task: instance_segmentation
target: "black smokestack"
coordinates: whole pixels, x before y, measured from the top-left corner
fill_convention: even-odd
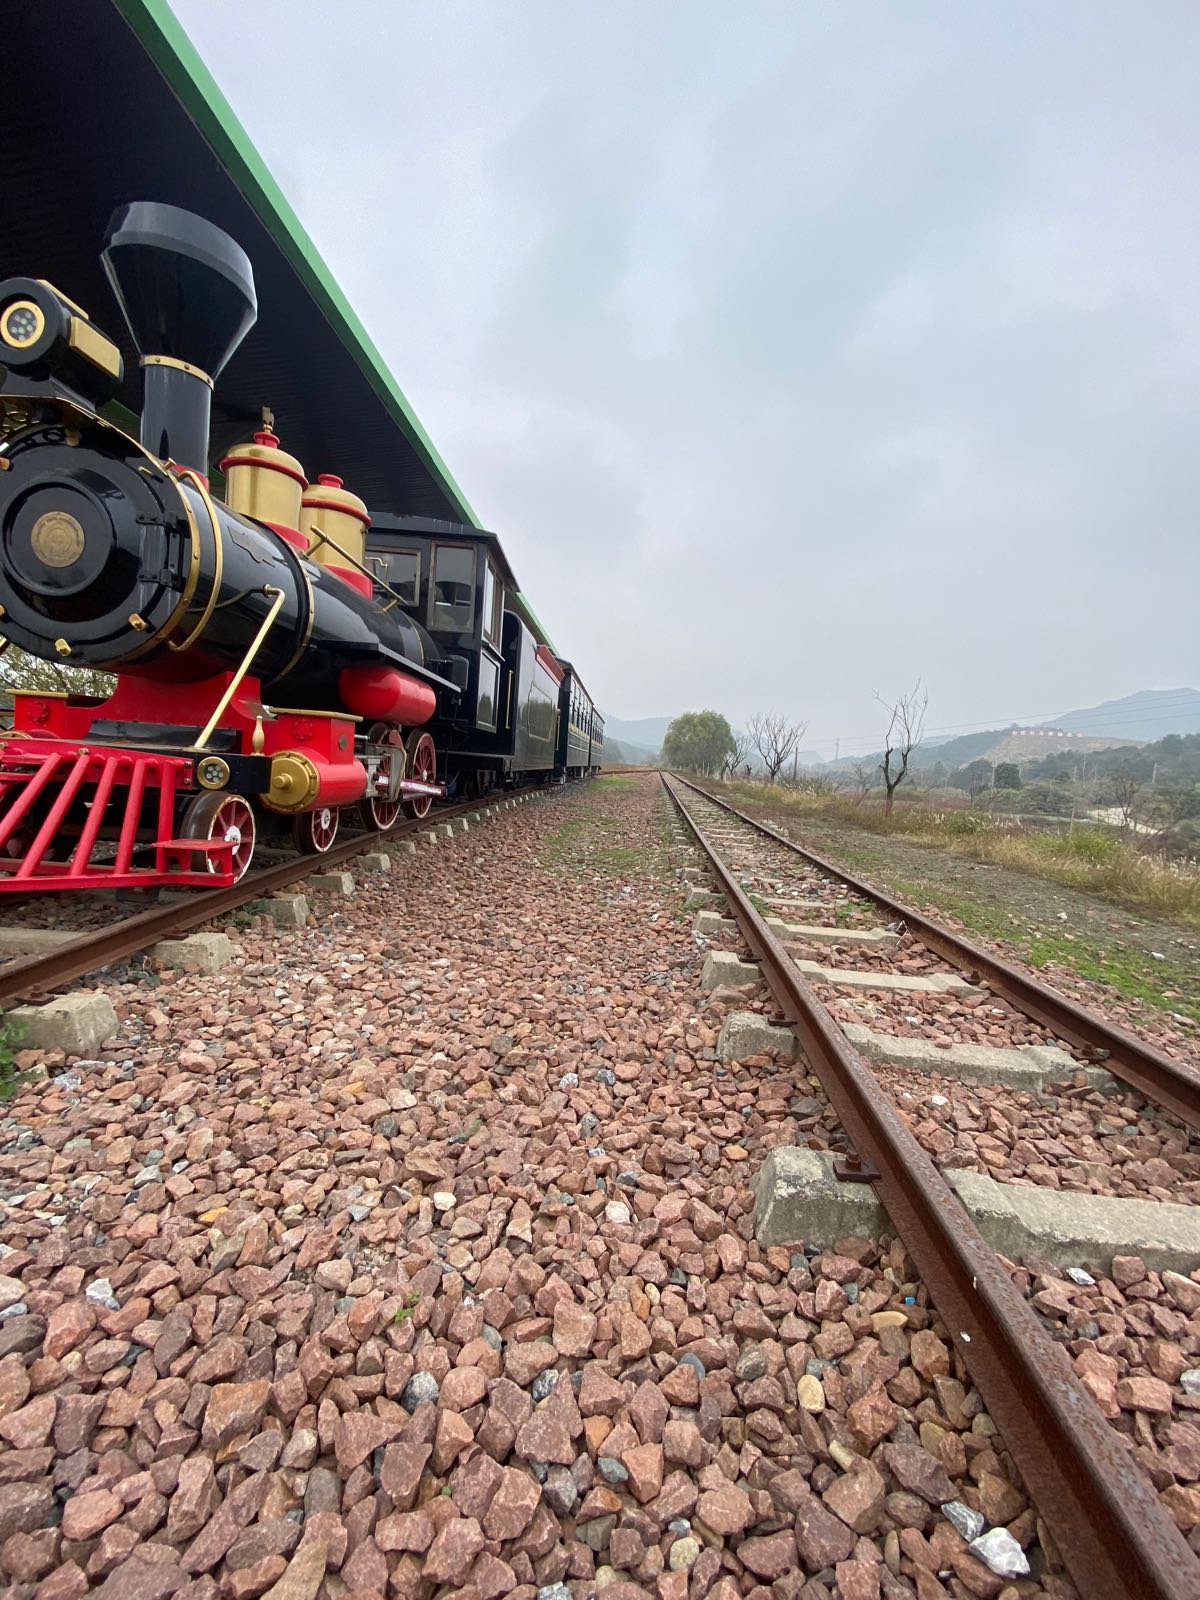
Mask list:
[[[256,319],[257,305],[251,262],[235,241],[208,221],[176,207],[153,202],[135,202],[118,208],[110,222],[102,261],[141,356],[145,375],[140,441],[157,456],[208,474],[209,428],[212,385]]]

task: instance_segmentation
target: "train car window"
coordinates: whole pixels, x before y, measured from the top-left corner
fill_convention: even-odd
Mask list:
[[[477,719],[479,724],[495,730],[497,717],[499,664],[484,654],[480,659],[479,674],[478,709]]]
[[[555,737],[557,717],[557,705],[538,684],[531,684],[527,707],[527,727],[529,738],[543,742],[548,741]]]
[[[502,591],[494,568],[489,560],[486,566],[484,580],[483,615],[483,629],[485,638],[498,648],[500,643],[502,619]]]
[[[439,544],[434,546],[430,610],[430,626],[435,629],[454,629],[462,631],[470,628],[473,619],[475,552],[472,547]]]
[[[386,580],[405,605],[416,605],[419,599],[420,577],[420,552],[415,550],[390,550],[386,557]]]

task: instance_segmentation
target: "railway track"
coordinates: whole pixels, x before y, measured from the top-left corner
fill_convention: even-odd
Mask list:
[[[840,1119],[853,1151],[838,1175],[870,1181],[913,1259],[1082,1594],[1093,1600],[1200,1596],[1200,1564],[1156,1495],[1151,1481],[1075,1374],[896,1106],[812,986],[830,983],[830,968],[797,957],[794,941],[805,938],[805,928],[765,916],[741,880],[755,851],[780,846],[795,854],[798,880],[818,872],[897,920],[945,960],[976,979],[1196,1127],[1200,1081],[1194,1072],[829,864],[685,780],[664,775],[662,780],[787,1024]],[[887,944],[889,931],[842,927],[838,936],[842,947]],[[818,937],[811,898],[805,911],[809,943]],[[861,966],[862,988],[871,988],[873,968]]]
[[[341,868],[362,852],[394,843],[497,803],[474,799],[439,807],[424,818],[405,822],[384,834],[364,834],[341,840],[320,856],[294,856],[247,874],[238,884],[210,891],[199,891],[177,901],[118,919],[105,927],[87,930],[51,950],[17,958],[0,966],[0,1011],[21,1003],[42,1000],[71,982],[138,953],[163,940],[180,937],[255,900],[261,899],[317,873]],[[531,794],[553,792],[534,784],[514,791],[503,799],[519,799]]]

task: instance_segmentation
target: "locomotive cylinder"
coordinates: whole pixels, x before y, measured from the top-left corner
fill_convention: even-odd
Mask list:
[[[340,696],[350,711],[368,720],[392,721],[406,725],[418,725],[430,720],[436,707],[436,697],[431,686],[391,667],[375,665],[361,665],[343,669],[339,676],[338,685]]]

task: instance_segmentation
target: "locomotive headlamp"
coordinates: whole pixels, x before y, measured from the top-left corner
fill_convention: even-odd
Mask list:
[[[228,783],[230,776],[230,768],[227,762],[220,757],[210,756],[201,761],[197,767],[197,779],[201,786],[209,790],[221,789]]]
[[[10,279],[0,285],[0,364],[16,375],[42,383],[51,382],[98,407],[115,394],[123,376],[123,363],[118,347],[94,325],[80,307],[46,281],[32,279]]]
[[[14,349],[23,349],[34,343],[45,328],[45,317],[41,310],[34,302],[27,300],[17,300],[8,307],[4,314],[0,329],[5,344]]]

